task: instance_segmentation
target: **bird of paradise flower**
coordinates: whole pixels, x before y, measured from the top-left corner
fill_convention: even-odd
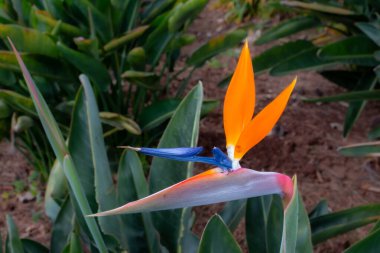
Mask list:
[[[218,148],[213,148],[213,157],[198,156],[203,151],[203,147],[188,148],[184,147],[156,149],[152,148],[141,148],[125,147],[145,154],[175,160],[208,163],[216,167],[182,181],[144,198],[126,204],[120,207],[110,210],[90,215],[88,216],[105,216],[109,215],[155,211],[203,205],[273,194],[282,194],[285,204],[289,202],[293,195],[293,184],[291,179],[286,175],[274,172],[261,172],[241,167],[239,162],[246,153],[269,133],[279,119],[285,108],[296,82],[296,77],[276,98],[254,117],[255,97],[254,75],[247,41],[245,43],[225,97],[223,115],[224,127],[226,138],[227,156]]]

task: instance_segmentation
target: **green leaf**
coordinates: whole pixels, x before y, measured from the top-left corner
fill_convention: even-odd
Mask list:
[[[179,105],[169,123],[158,145],[158,148],[179,147],[195,147],[197,142],[199,127],[199,122],[203,97],[203,85],[200,83],[192,89]],[[188,228],[185,224],[189,220],[190,211],[189,207],[184,209],[156,212],[152,214],[154,223],[161,236],[163,245],[168,248],[169,252],[174,252],[181,251],[183,240],[182,236]],[[188,178],[192,175],[192,164],[158,158],[154,157],[152,163],[150,173],[150,192],[153,193]]]
[[[1,90],[0,88],[0,98],[3,100],[10,106],[14,109],[19,111],[23,113],[26,113],[32,115],[36,115],[37,113],[35,109],[34,110],[33,100],[29,98],[19,94],[13,91],[7,90]]]
[[[4,119],[9,117],[11,115],[11,111],[9,107],[4,101],[3,99],[0,99],[0,119]],[[1,93],[1,89],[0,91]]]
[[[91,79],[97,86],[101,91],[105,91],[111,83],[111,80],[109,75],[107,69],[101,62],[94,58],[78,52],[66,46],[62,43],[58,41],[57,47],[60,53],[61,57],[62,57],[69,62],[74,66],[81,72],[89,76]]]
[[[75,164],[80,170],[78,173],[83,183],[84,189],[89,200],[93,211],[103,211],[111,209],[117,206],[115,189],[114,187],[108,159],[104,141],[101,137],[103,133],[99,116],[99,113],[94,94],[89,81],[85,75],[80,75],[80,80],[84,89],[79,91],[77,97],[72,120],[71,132],[69,142],[69,149]],[[118,238],[122,243],[123,239],[120,230],[120,217],[115,216],[99,218],[99,223],[104,233]],[[92,202],[96,199],[96,203]]]
[[[238,29],[231,32],[226,33],[212,38],[208,42],[197,49],[193,52],[186,62],[187,65],[191,65],[197,67],[202,66],[205,62],[218,54],[227,50],[235,47],[241,43],[243,39],[247,36],[247,31],[240,29]]]
[[[6,248],[8,249],[7,252],[12,253],[22,253],[24,252],[22,243],[20,238],[19,237],[18,229],[17,228],[12,218],[9,214],[6,215],[7,231],[8,229],[7,243]]]
[[[38,54],[56,58],[58,57],[58,52],[55,44],[53,40],[48,36],[42,33],[37,30],[27,28],[17,25],[10,25],[0,24],[0,36],[4,38],[9,37],[14,41],[16,48],[23,52]]]
[[[72,234],[71,232],[69,244],[66,246],[62,253],[81,253],[83,252],[79,236],[78,237],[77,233],[73,232]]]
[[[285,21],[276,26],[271,28],[259,37],[255,42],[256,45],[260,45],[279,39],[299,32],[305,30],[313,28],[322,25],[319,19],[315,17],[311,16],[304,16],[302,17],[298,17],[291,19]]]
[[[270,75],[277,76],[284,75],[300,71],[311,70],[319,70],[337,64],[331,60],[324,60],[317,56],[318,48],[314,47],[303,51],[293,56],[286,59],[286,60],[282,61],[276,65],[269,71]]]
[[[84,22],[87,26],[90,22],[90,29],[93,29],[99,36],[103,41],[108,41],[111,37],[111,28],[109,20],[107,15],[105,15],[108,11],[108,7],[99,11],[93,4],[92,1],[86,0],[78,0],[76,1],[69,1],[66,5],[74,5],[73,7],[80,10],[81,14],[87,18],[83,20],[82,16],[83,24]],[[109,4],[109,2],[107,1],[103,3]]]
[[[318,53],[319,57],[325,60],[344,61],[355,64],[367,66],[374,66],[378,64],[375,60],[373,54],[375,51],[379,49],[377,45],[371,40],[367,37],[362,35],[357,35],[329,44],[321,48]]]
[[[318,217],[324,215],[329,214],[330,212],[327,201],[323,199],[323,200],[320,201],[309,214],[309,219]]]
[[[380,26],[378,23],[374,22],[370,23],[364,22],[356,22],[355,25],[357,27],[365,34],[375,43],[380,47]]]
[[[195,18],[204,8],[208,2],[208,0],[189,0],[182,3],[178,4],[174,10],[174,12],[170,17],[168,23],[169,32],[175,32],[178,30],[188,21]]]
[[[41,244],[35,241],[28,239],[21,239],[21,240],[23,247],[25,253],[49,253],[49,249],[44,246]]]
[[[150,130],[158,126],[170,118],[173,114],[176,108],[177,108],[181,101],[180,99],[164,99],[166,100],[157,101],[153,103],[148,107],[144,108],[139,118],[139,122],[141,125],[143,130],[146,131]],[[201,116],[205,116],[219,106],[219,100],[205,100],[202,105]]]
[[[141,163],[136,153],[132,151],[124,151],[121,157],[118,172],[118,181],[117,192],[119,205],[142,198],[148,195],[148,186]],[[160,252],[159,236],[153,225],[150,213],[144,213],[140,214],[131,214],[122,216],[126,228],[125,232],[127,240],[127,248],[129,252]]]
[[[271,195],[258,197],[248,199],[247,203],[246,218],[246,232],[248,247],[250,252],[261,252],[265,253],[274,252],[279,252],[281,243],[283,219],[283,215],[282,202],[280,196]]]
[[[351,246],[351,247],[344,251],[344,253],[360,253],[364,252],[369,253],[376,253],[380,251],[380,246],[379,242],[380,238],[380,229],[378,229],[371,233],[363,239]]]
[[[146,52],[147,52],[148,60],[152,66],[155,66],[158,62],[161,56],[162,55],[172,39],[174,38],[174,33],[170,33],[168,30],[168,22],[170,13],[166,13],[156,18],[152,23],[158,23],[157,27],[152,27],[153,31],[149,35],[146,40],[144,47]]]
[[[262,53],[253,59],[253,67],[256,75],[260,74],[267,70],[288,59],[307,50],[311,49],[316,47],[310,42],[305,40],[298,40],[290,42],[277,46],[275,46]]]
[[[39,22],[47,26],[51,29],[53,29],[59,26],[59,33],[62,33],[74,37],[83,36],[85,35],[83,31],[77,27],[72,25],[68,23],[62,22],[62,20],[57,20],[46,11],[37,9],[34,5],[33,10],[33,17]]]
[[[199,248],[197,253],[221,252],[230,252],[228,253],[242,252],[242,251],[238,244],[231,233],[226,225],[223,221],[220,216],[214,215],[209,221],[206,226],[201,239]]]
[[[100,112],[99,114],[100,120],[101,118],[102,123],[107,124],[116,128],[117,129],[122,130],[126,130],[131,133],[135,135],[139,135],[141,134],[141,130],[137,123],[133,120],[132,119],[117,113],[109,112]]]
[[[139,70],[141,70],[143,69],[146,62],[146,56],[144,48],[140,47],[136,47],[129,51],[129,52],[127,56],[127,60],[130,65],[131,63],[131,66]]]
[[[353,15],[356,13],[352,11],[344,8],[333,6],[335,5],[324,4],[316,2],[306,3],[308,2],[294,1],[283,1],[282,4],[292,7],[297,7],[302,8],[308,10],[316,11],[320,12],[325,13],[340,15]]]
[[[43,56],[40,56],[27,53],[20,54],[21,55],[25,63],[28,67],[33,75],[36,75],[53,79],[68,81],[73,80],[73,76],[68,69],[57,60]],[[12,52],[8,51],[0,51],[0,68],[7,70],[21,72],[19,65],[17,64],[17,60],[15,56]]]
[[[10,71],[8,71],[4,69],[0,69],[0,85],[2,85],[6,87],[12,87],[13,89],[15,82],[16,84],[16,78],[14,74]]]
[[[349,107],[347,111],[345,116],[345,120],[343,130],[343,136],[346,137],[349,133],[363,110],[367,102],[368,101],[362,100],[364,101],[358,101],[350,102]],[[365,90],[370,91],[374,89],[376,85],[377,81],[376,75],[374,74],[367,74],[359,81],[355,89],[355,91]]]
[[[294,183],[293,196],[284,211],[284,223],[281,246],[281,252],[295,252],[304,253],[313,251],[311,239],[310,225],[307,213],[302,201],[301,195],[299,193],[297,183],[297,179],[298,178],[294,177],[293,182]]]
[[[142,35],[143,35],[145,31],[150,27],[148,26],[141,26],[129,31],[120,37],[118,38],[113,39],[104,45],[103,50],[107,52],[110,52],[117,49],[134,40],[138,38]]]
[[[314,245],[324,241],[340,234],[345,233],[359,227],[375,222],[379,219],[380,213],[380,204],[372,204],[370,205],[365,205],[356,207],[333,213],[317,217],[310,220],[312,231],[312,240]]]
[[[19,54],[12,44],[11,40],[9,40],[10,43],[16,56],[29,90],[31,94],[33,101],[46,134],[54,152],[64,171],[76,200],[77,200],[81,211],[84,215],[92,213],[90,207],[85,195],[73,162],[69,154],[64,140],[56,122],[44,99],[43,98],[31,77],[29,72],[26,67]],[[86,222],[89,229],[101,253],[106,252],[106,247],[101,234],[94,219],[87,219]]]
[[[327,71],[323,71],[319,72],[323,77],[332,82],[348,90],[353,90],[357,85],[357,84],[363,75],[363,73],[358,71],[332,70],[325,70]]]
[[[64,173],[57,160],[56,160],[53,165],[51,170],[49,176],[45,192],[44,202],[45,210],[46,215],[54,222],[60,210],[60,205],[63,201],[67,195],[68,191],[67,186],[67,182]]]
[[[368,138],[372,140],[378,139],[380,136],[380,125],[377,126],[376,125],[373,129],[372,128],[368,134]]]
[[[239,224],[241,220],[245,215],[246,211],[246,206],[247,200],[245,199],[240,199],[242,200],[231,201],[226,203],[223,209],[219,214],[222,219],[231,231],[235,230]]]
[[[61,253],[65,247],[69,239],[70,234],[74,227],[74,209],[72,204],[69,198],[66,199],[61,206],[59,211],[53,224],[50,243],[51,247],[51,253]]]
[[[337,150],[342,154],[346,156],[362,156],[375,157],[379,157],[380,155],[380,140],[375,142],[362,143],[358,144],[350,145],[342,147],[341,147]]]
[[[372,100],[380,100],[380,90],[373,90],[371,91],[365,91],[349,92],[333,96],[319,98],[309,99],[305,99],[306,102],[331,102],[344,101],[349,102],[353,101]]]
[[[143,87],[149,89],[150,89],[156,90],[164,88],[159,84],[160,79],[159,78],[155,73],[151,72],[147,72],[131,70],[127,70],[122,74],[122,78],[123,78],[132,83]]]

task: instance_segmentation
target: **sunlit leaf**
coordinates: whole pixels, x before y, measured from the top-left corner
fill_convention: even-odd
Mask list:
[[[109,112],[100,112],[99,114],[100,120],[101,118],[102,123],[107,124],[121,130],[126,130],[131,133],[136,135],[140,135],[141,134],[141,130],[137,123],[133,120],[132,119],[127,117],[120,114]]]
[[[362,143],[358,144],[350,145],[342,147],[341,147],[337,150],[342,154],[346,156],[362,156],[375,157],[379,157],[380,155],[380,140],[375,142]]]
[[[309,10],[318,11],[324,13],[334,14],[339,15],[352,15],[356,14],[353,11],[343,8],[332,5],[315,2],[307,3],[308,2],[294,1],[282,1],[282,4],[284,4],[291,7],[297,7]]]
[[[48,57],[32,54],[26,53],[22,53],[21,55],[25,63],[28,67],[33,75],[36,75],[53,79],[63,80],[68,81],[73,80],[73,75],[69,71],[69,69],[58,61]],[[8,51],[0,51],[0,68],[7,70],[19,72],[22,71],[17,63],[17,60],[15,56],[12,52]]]
[[[58,52],[55,44],[53,40],[47,35],[42,33],[37,30],[24,27],[17,25],[10,25],[0,24],[0,36],[4,38],[10,37],[14,41],[15,45],[20,51],[28,53],[32,53],[57,58],[58,56]]]
[[[197,66],[202,66],[205,62],[213,57],[218,54],[227,50],[228,49],[236,47],[247,35],[247,31],[240,29],[238,29],[212,38],[205,44],[200,47],[193,52],[186,62],[188,65]]]
[[[267,43],[277,39],[291,35],[299,32],[305,30],[313,28],[322,25],[319,19],[315,17],[311,16],[300,16],[283,22],[276,26],[269,29],[262,34],[259,39],[255,41],[255,44],[259,45]]]
[[[169,32],[174,32],[180,29],[185,23],[187,21],[194,18],[201,12],[208,2],[208,0],[188,0],[176,6],[174,10],[174,12],[169,19],[168,24]]]
[[[138,27],[133,30],[129,31],[120,37],[119,38],[115,38],[110,41],[104,45],[103,50],[107,52],[113,51],[114,50],[136,39],[142,35],[149,27],[150,26],[141,26],[139,27]]]

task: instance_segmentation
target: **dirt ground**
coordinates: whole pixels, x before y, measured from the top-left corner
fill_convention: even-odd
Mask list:
[[[372,123],[379,120],[380,103],[369,103],[348,138],[342,138],[342,125],[347,107],[346,103],[312,104],[303,102],[303,98],[336,94],[343,91],[314,72],[298,73],[297,86],[285,111],[274,131],[245,156],[242,165],[256,170],[273,171],[284,173],[290,176],[297,174],[300,189],[308,211],[322,199],[326,199],[332,211],[340,210],[362,204],[380,202],[380,160],[372,158],[360,158],[344,157],[337,152],[338,147],[349,144],[366,141],[366,135]],[[7,142],[1,142],[0,147],[0,190],[2,199],[0,203],[0,230],[3,236],[5,232],[5,214],[10,213],[14,218],[19,228],[21,236],[35,239],[45,244],[49,243],[50,222],[43,214],[43,201],[38,199],[22,203],[19,199],[20,194],[16,194],[12,182],[16,180],[27,180],[32,170],[23,157],[12,149]],[[217,83],[235,68],[236,57],[218,57],[221,67],[207,65],[193,73],[191,84],[195,84],[197,80],[202,80],[205,90],[205,98],[223,99],[225,90],[217,87]],[[227,30],[234,24],[224,23],[225,10],[215,8],[210,4],[189,30],[198,36],[199,45],[210,37]],[[214,146],[221,147],[225,146],[221,107],[201,121],[199,144],[209,150]],[[256,78],[256,113],[270,102],[295,76],[276,78],[264,74]],[[317,247],[315,252],[340,252],[365,235],[366,229],[360,229],[328,241]],[[209,217],[215,213],[221,206],[196,207],[196,212],[200,214],[195,223],[195,231],[200,234]],[[234,234],[245,251],[246,243],[244,239],[244,220]],[[251,53],[256,56],[270,45],[251,47]],[[185,55],[191,53],[195,46],[185,49]]]

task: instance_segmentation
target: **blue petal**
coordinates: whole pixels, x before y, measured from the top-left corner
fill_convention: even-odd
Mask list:
[[[215,146],[212,150],[213,155],[217,163],[221,165],[220,167],[231,168],[232,168],[232,162],[229,157],[218,148],[216,147]]]
[[[141,147],[139,151],[144,154],[154,156],[166,158],[179,157],[191,157],[196,155],[202,152],[203,151],[203,147],[198,147],[190,148],[186,147],[174,148],[149,148]]]
[[[147,155],[159,157],[169,159],[180,161],[189,162],[197,162],[209,164],[216,166],[225,170],[230,170],[232,167],[232,163],[230,159],[218,148],[214,147],[212,151],[213,153],[213,157],[208,157],[196,156],[203,151],[203,147],[199,147],[189,148],[185,147],[175,148],[144,148],[146,147],[136,148],[127,146],[124,148],[129,148]]]

